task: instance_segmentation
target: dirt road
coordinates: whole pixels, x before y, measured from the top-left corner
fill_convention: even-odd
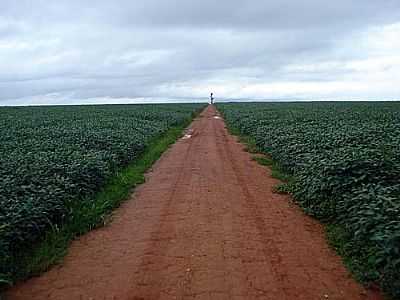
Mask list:
[[[223,120],[217,116],[214,107],[210,106],[193,122],[187,135],[176,143],[155,165],[146,183],[136,190],[131,200],[126,202],[116,211],[113,222],[104,228],[91,232],[74,242],[63,264],[54,268],[42,276],[16,286],[6,295],[8,299],[38,300],[53,299],[107,299],[123,300],[154,299],[263,299],[280,300],[347,299],[352,300],[381,298],[366,291],[353,280],[325,241],[322,227],[315,221],[306,216],[291,202],[289,197],[272,193],[271,189],[278,182],[271,178],[268,170],[251,160],[251,155],[243,151],[243,147],[227,131]]]

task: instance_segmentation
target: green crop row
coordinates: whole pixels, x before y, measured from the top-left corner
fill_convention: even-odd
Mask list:
[[[273,158],[284,171],[294,176],[295,182],[291,187],[291,193],[306,212],[329,223],[332,228],[341,229],[331,231],[330,235],[342,235],[333,237],[339,239],[340,251],[350,262],[350,267],[361,281],[379,283],[382,289],[394,298],[400,299],[400,102],[370,103],[354,102],[340,103],[317,103],[273,103],[223,104],[217,105],[228,123],[244,135],[254,138],[258,147]]]
[[[195,104],[179,104],[175,105],[125,105],[91,106],[27,107],[0,108],[0,285],[14,276],[18,272],[14,256],[25,247],[30,248],[43,238],[49,230],[63,225],[73,213],[77,201],[90,201],[93,197],[116,172],[141,155],[149,143],[173,127],[183,125],[193,114],[203,106]]]

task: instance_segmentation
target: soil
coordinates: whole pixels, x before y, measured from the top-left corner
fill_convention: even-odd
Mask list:
[[[244,146],[228,133],[224,121],[218,114],[214,106],[210,105],[191,125],[185,136],[169,149],[153,167],[147,177],[146,183],[137,188],[131,198],[115,211],[112,222],[107,226],[89,233],[74,241],[64,262],[39,277],[33,278],[10,289],[6,295],[6,299],[18,300],[73,299],[97,300],[182,299],[268,299],[275,300],[352,299],[383,299],[377,292],[366,290],[355,281],[344,267],[341,260],[327,244],[323,228],[318,222],[307,216],[294,204],[289,196],[273,193],[273,187],[279,182],[270,176],[270,171],[251,159],[251,154],[244,151]]]

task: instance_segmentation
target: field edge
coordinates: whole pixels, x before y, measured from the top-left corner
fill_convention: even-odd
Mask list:
[[[73,213],[66,223],[59,227],[54,225],[45,235],[44,238],[31,248],[22,250],[13,257],[13,272],[10,274],[0,274],[0,300],[2,292],[19,282],[34,276],[37,276],[46,271],[51,267],[61,262],[64,257],[68,252],[68,248],[71,242],[78,237],[94,229],[105,226],[110,221],[113,210],[120,206],[123,202],[127,200],[134,190],[134,188],[145,181],[145,174],[170,146],[176,142],[182,135],[184,131],[205,107],[201,107],[180,125],[172,127],[164,133],[151,141],[139,158],[133,161],[114,174],[100,191],[92,197],[71,203],[69,208]]]
[[[329,245],[341,259],[343,264],[355,280],[370,289],[380,289],[375,282],[366,281],[364,273],[370,272],[367,259],[368,253],[372,249],[364,249],[363,253],[356,252],[352,247],[353,243],[345,229],[341,224],[331,222],[317,218],[313,215],[308,213],[306,209],[299,204],[291,193],[292,187],[296,180],[294,176],[284,171],[280,164],[276,161],[267,153],[258,147],[254,138],[248,135],[243,134],[239,129],[225,120],[228,131],[233,135],[237,137],[238,141],[244,145],[246,151],[254,155],[252,160],[265,167],[269,168],[272,177],[282,182],[273,187],[273,191],[277,193],[290,194],[293,199],[295,204],[301,208],[304,213],[320,222],[324,228],[325,238]],[[392,299],[388,294],[388,299]],[[219,113],[224,117],[222,112]]]

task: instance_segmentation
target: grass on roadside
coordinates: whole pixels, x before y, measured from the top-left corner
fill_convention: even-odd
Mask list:
[[[252,137],[242,134],[239,129],[228,125],[228,129],[231,134],[238,137],[239,142],[241,142],[245,147],[245,151],[255,155],[251,158],[256,161],[261,165],[269,167],[271,171],[271,176],[276,179],[282,181],[282,182],[273,187],[273,192],[284,194],[290,194],[292,190],[294,179],[292,176],[286,173],[282,169],[282,167],[267,154],[262,153],[262,151],[258,145],[256,144],[256,140]]]
[[[379,273],[371,271],[375,269],[372,266],[374,255],[377,250],[372,245],[367,248],[358,246],[347,231],[339,224],[329,223],[325,223],[325,232],[330,245],[342,258],[342,260],[347,269],[352,273],[356,280],[363,283],[368,287],[371,287],[371,282],[376,282],[379,278]]]
[[[374,282],[379,282],[379,274],[373,271],[374,269],[372,265],[374,256],[377,250],[372,245],[369,247],[361,247],[354,242],[350,234],[346,232],[344,226],[322,220],[324,226],[326,238],[330,246],[340,255],[345,266],[353,275],[356,280],[369,288],[378,288]],[[269,155],[264,153],[256,144],[255,139],[251,137],[245,136],[237,129],[227,126],[231,134],[238,136],[239,141],[245,145],[248,152],[254,154],[252,158],[260,164],[270,168],[272,177],[283,182],[273,187],[273,192],[284,194],[291,194],[295,183],[295,178],[289,174],[285,173],[277,162],[272,159]]]
[[[49,269],[49,267],[61,261],[66,254],[71,241],[78,236],[83,234],[93,229],[103,226],[109,221],[111,212],[129,197],[134,187],[144,182],[145,180],[144,174],[160,157],[164,151],[180,137],[184,129],[191,121],[191,119],[181,125],[172,128],[158,138],[152,141],[140,157],[121,170],[111,178],[101,191],[100,191],[92,198],[73,202],[69,204],[71,213],[71,217],[60,227],[55,226],[46,234],[44,238],[30,249],[23,249],[14,255],[13,260],[13,267],[12,274],[0,276],[0,288],[3,283],[3,288],[19,280],[22,280],[28,277],[37,275]]]
[[[239,142],[241,142],[244,146],[245,144],[245,151],[255,154],[256,153],[260,153],[261,151],[257,145],[254,138],[247,136],[241,134],[239,129],[238,129],[231,127],[228,126],[228,129],[231,134],[237,137],[238,137]]]
[[[294,183],[294,178],[288,174],[284,172],[278,163],[277,163],[271,158],[265,155],[256,155],[251,158],[256,161],[261,165],[269,167],[271,171],[271,176],[276,179],[280,180],[281,182],[273,187],[273,192],[283,194],[290,194],[292,189],[293,181]]]

